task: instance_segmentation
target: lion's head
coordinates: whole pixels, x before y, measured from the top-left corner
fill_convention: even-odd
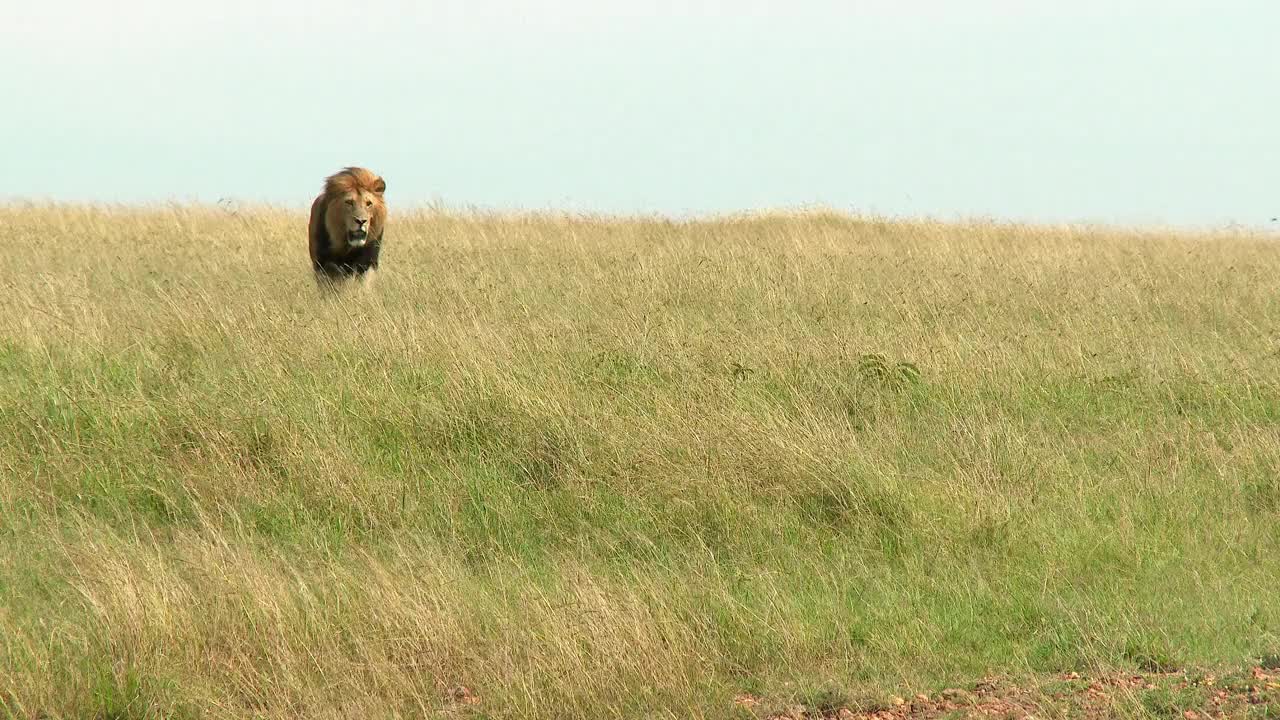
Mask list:
[[[326,203],[324,223],[332,243],[343,244],[352,249],[359,248],[371,241],[377,241],[381,239],[386,218],[387,209],[384,199],[386,184],[381,177],[364,168],[348,167],[327,178],[325,182],[324,196]]]

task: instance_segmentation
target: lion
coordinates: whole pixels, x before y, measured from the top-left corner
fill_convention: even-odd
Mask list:
[[[317,282],[326,286],[352,278],[367,280],[378,267],[387,213],[384,197],[386,183],[380,176],[365,168],[347,167],[326,178],[323,191],[312,203],[308,232],[310,257]]]

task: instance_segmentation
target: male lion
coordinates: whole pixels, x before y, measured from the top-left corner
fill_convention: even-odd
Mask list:
[[[365,278],[367,273],[377,269],[387,211],[384,196],[386,184],[382,178],[364,167],[347,167],[326,178],[323,192],[313,202],[308,230],[310,255],[317,280],[323,286],[354,277]]]

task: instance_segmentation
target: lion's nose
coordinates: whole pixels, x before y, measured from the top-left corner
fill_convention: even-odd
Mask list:
[[[360,227],[363,227],[368,221],[369,220],[365,219],[356,218],[355,220]]]

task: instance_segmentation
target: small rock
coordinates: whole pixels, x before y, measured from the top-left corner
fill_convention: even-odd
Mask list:
[[[890,701],[892,705],[896,706],[900,706],[904,705],[906,701],[902,698],[898,696],[893,696]]]
[[[457,686],[449,690],[449,693],[455,702],[468,705],[477,704],[480,702],[479,697],[469,688],[465,686]]]
[[[921,693],[915,694],[915,699],[922,702],[928,702],[930,699],[928,695]]]

